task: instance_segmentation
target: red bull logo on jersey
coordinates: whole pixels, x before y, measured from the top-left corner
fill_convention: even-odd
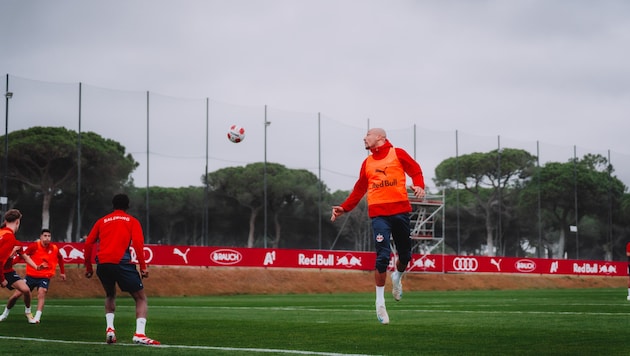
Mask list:
[[[398,180],[396,179],[392,179],[394,180],[383,180],[379,183],[375,183],[371,185],[373,189],[380,188],[398,186]]]

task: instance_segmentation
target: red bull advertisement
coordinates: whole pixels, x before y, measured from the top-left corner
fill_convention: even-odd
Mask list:
[[[425,272],[462,273],[506,273],[539,274],[582,275],[611,276],[627,276],[627,262],[582,260],[524,258],[508,257],[471,256],[449,255],[413,255],[408,271]]]
[[[206,247],[195,246],[145,245],[143,252],[132,250],[133,260],[137,262],[138,253],[142,253],[148,265],[172,266],[257,267],[304,268],[373,271],[375,263],[375,252],[311,250],[256,248]],[[408,268],[408,272],[427,273],[509,273],[532,274],[584,275],[605,276],[627,276],[627,262],[582,260],[522,258],[514,257],[468,256],[432,254],[428,255],[414,254]],[[56,242],[65,263],[72,264],[84,264],[83,243],[64,243]],[[394,255],[389,268],[393,270]]]

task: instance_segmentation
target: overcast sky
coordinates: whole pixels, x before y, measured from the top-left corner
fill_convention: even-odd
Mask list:
[[[0,0],[0,73],[46,82],[78,83],[124,91],[149,91],[180,98],[206,98],[238,105],[263,105],[305,113],[322,113],[348,125],[363,128],[368,120],[389,130],[417,125],[421,133],[423,129],[510,139],[613,151],[616,158],[630,164],[630,55],[630,1],[555,0],[465,1],[339,0],[178,0],[110,0],[104,1],[65,0]],[[364,131],[351,138],[361,148]],[[358,170],[360,161],[352,163],[353,170]]]

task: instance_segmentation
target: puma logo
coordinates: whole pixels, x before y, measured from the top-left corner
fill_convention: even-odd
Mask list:
[[[386,169],[389,167],[385,167],[385,168],[381,170],[382,169],[376,169],[375,172],[380,173],[381,173],[385,176],[387,176]]]
[[[498,260],[498,261],[493,258],[492,258],[490,262],[498,268],[496,269],[500,272],[501,271],[500,266],[501,259]]]
[[[184,260],[185,263],[188,264],[187,255],[190,250],[190,248],[187,248],[185,252],[183,252],[176,247],[173,250],[173,254],[175,254],[181,256]]]

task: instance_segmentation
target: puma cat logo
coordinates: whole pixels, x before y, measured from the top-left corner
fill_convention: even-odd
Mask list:
[[[389,167],[385,167],[382,171],[381,169],[376,169],[375,172],[380,173],[384,174],[383,175],[387,176],[386,169]]]

